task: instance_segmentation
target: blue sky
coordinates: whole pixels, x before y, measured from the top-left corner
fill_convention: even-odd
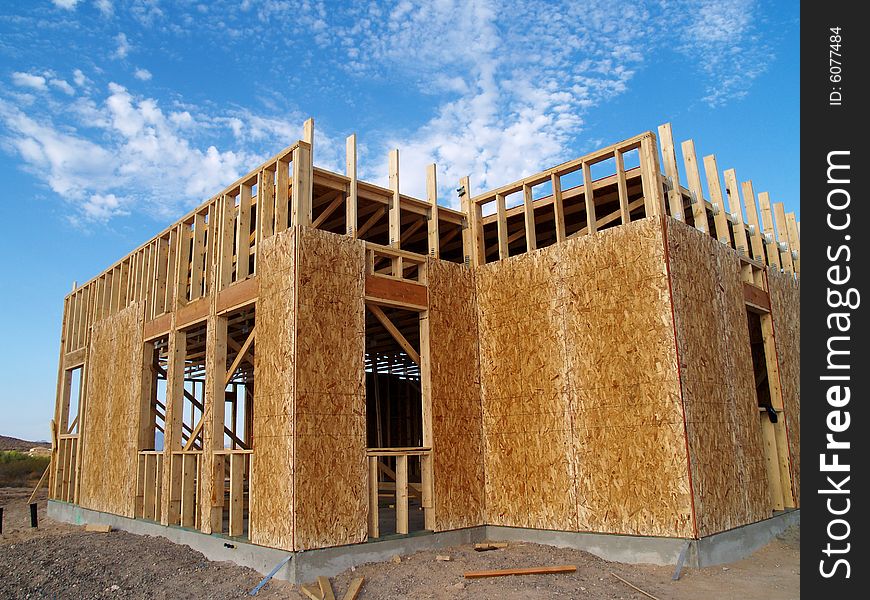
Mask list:
[[[731,168],[790,209],[799,212],[799,3],[746,0],[533,2],[373,2],[343,3],[284,1],[35,0],[0,5],[0,174],[6,199],[1,251],[5,264],[0,307],[0,434],[46,440],[53,409],[62,300],[74,282],[87,280],[268,156],[300,138],[303,119],[313,115],[316,122],[315,164],[343,172],[345,136],[358,133],[361,177],[385,184],[388,149],[400,148],[402,192],[424,196],[425,164],[437,162],[442,203],[453,203],[452,189],[461,175],[470,174],[474,191],[488,189],[671,121],[677,142],[694,137],[699,156],[715,152],[721,169]]]

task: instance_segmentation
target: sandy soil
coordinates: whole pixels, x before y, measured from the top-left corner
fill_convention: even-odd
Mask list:
[[[366,577],[360,600],[496,598],[504,600],[566,598],[614,600],[649,599],[611,575],[619,576],[661,600],[741,599],[789,600],[799,598],[799,530],[793,529],[745,560],[726,566],[684,571],[680,581],[672,581],[673,568],[608,562],[584,552],[530,544],[512,544],[504,549],[479,553],[468,545],[400,557],[402,561],[365,565],[343,573],[332,579],[336,597],[340,599],[354,577]],[[243,598],[262,578],[254,571],[228,563],[211,562],[189,547],[172,544],[161,538],[117,532],[107,534],[87,533],[79,527],[56,523],[46,518],[44,493],[40,499],[40,528],[31,530],[26,503],[30,490],[0,488],[0,506],[5,506],[3,534],[0,538],[0,598]],[[519,576],[472,580],[463,579],[463,571],[562,564],[577,565],[576,573],[540,576]],[[285,582],[273,581],[260,592],[258,598],[304,598],[297,588]],[[451,561],[437,561],[437,555],[450,555]]]

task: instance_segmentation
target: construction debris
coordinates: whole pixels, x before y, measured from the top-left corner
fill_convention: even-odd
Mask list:
[[[505,542],[485,542],[483,543],[476,543],[474,546],[475,551],[480,552],[489,551],[493,550],[506,548],[509,544]]]
[[[436,555],[436,561],[450,561],[451,559],[451,557],[447,555]]]
[[[611,572],[611,575],[623,583],[627,585],[638,592],[644,595],[653,600],[659,600],[657,597],[641,589],[622,578]]]
[[[108,533],[112,531],[111,525],[90,523],[85,525],[85,531],[87,532],[104,533]]]
[[[577,570],[576,565],[563,565],[551,567],[535,567],[493,570],[475,571],[464,572],[464,577],[467,579],[520,575],[549,574],[569,573]]]
[[[335,596],[329,578],[324,576],[319,576],[316,584],[304,584],[300,586],[300,590],[305,596],[311,600],[335,600]],[[350,585],[341,600],[356,600],[358,597],[365,580],[361,577],[353,579]]]

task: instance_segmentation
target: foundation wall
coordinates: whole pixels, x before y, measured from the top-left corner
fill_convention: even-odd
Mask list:
[[[134,495],[130,488],[135,484],[137,471],[138,416],[140,403],[143,367],[143,315],[141,303],[134,303],[129,307],[94,324],[91,332],[86,393],[87,405],[82,428],[82,465],[80,491],[80,506],[132,518],[134,511]]]
[[[480,398],[477,318],[473,271],[457,264],[430,259],[428,264],[429,308],[428,314],[431,398],[435,515],[435,530],[439,531],[476,526],[484,524],[484,480],[482,422]]]
[[[476,270],[486,475],[486,521],[493,525],[653,535],[692,536],[691,507],[672,323],[660,221],[645,220],[488,265]]]
[[[667,235],[682,388],[691,461],[691,471],[699,534],[705,536],[757,521],[771,516],[761,428],[759,416],[739,257],[735,251],[683,223],[668,219]]]
[[[768,271],[768,280],[779,370],[788,437],[792,483],[796,505],[800,507],[800,284],[789,275]]]
[[[294,473],[295,489],[295,549],[299,550],[364,542],[367,536],[368,480],[366,449],[364,270],[365,266],[365,247],[362,241],[310,228],[300,228],[296,231],[298,247],[298,311],[296,331],[296,377]]]

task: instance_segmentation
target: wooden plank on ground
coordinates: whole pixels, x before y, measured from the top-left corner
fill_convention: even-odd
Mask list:
[[[323,597],[319,589],[316,585],[308,584],[302,584],[300,587],[300,591],[308,598],[312,600],[323,600]]]
[[[574,572],[577,570],[576,565],[562,565],[558,566],[544,566],[538,567],[516,568],[492,570],[470,571],[464,573],[464,578],[469,579],[517,575],[554,574]]]
[[[359,594],[364,583],[364,577],[360,577],[352,580],[351,584],[342,599],[343,600],[356,600]]]
[[[334,594],[329,578],[324,576],[318,576],[317,581],[321,594],[322,600],[335,600]]]

